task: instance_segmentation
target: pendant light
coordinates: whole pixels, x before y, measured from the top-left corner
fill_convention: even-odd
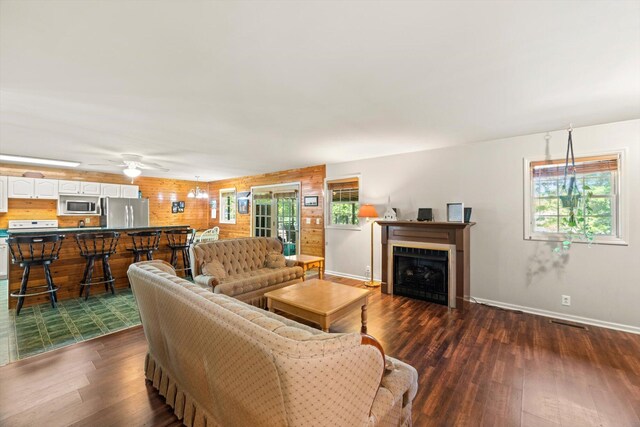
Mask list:
[[[203,189],[199,187],[198,182],[199,184],[199,176],[196,176],[196,185],[195,189],[191,189],[187,195],[188,198],[204,199],[208,199],[209,197],[208,193]]]

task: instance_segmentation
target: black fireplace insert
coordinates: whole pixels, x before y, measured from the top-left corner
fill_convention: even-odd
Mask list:
[[[448,251],[396,246],[393,251],[393,294],[429,301],[448,306]]]

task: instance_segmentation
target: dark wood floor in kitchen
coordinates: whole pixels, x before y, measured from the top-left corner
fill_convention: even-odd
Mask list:
[[[369,332],[380,340],[388,354],[408,362],[419,370],[420,387],[414,403],[413,418],[414,426],[640,426],[640,336],[592,327],[588,331],[549,323],[550,319],[471,304],[463,310],[448,311],[445,307],[400,297],[376,294],[369,305]],[[13,426],[81,425],[86,426],[164,426],[180,424],[152,387],[145,383],[142,368],[146,347],[143,330],[139,327],[17,362],[0,368],[0,425]],[[359,331],[359,312],[333,325],[331,331]],[[331,278],[336,281],[356,285],[361,282],[347,279]]]

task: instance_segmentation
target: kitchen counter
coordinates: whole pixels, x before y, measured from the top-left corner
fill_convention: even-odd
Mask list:
[[[38,235],[63,234],[72,233],[86,233],[110,231],[117,231],[123,233],[134,231],[153,230],[161,229],[160,230],[189,228],[189,225],[174,225],[170,226],[150,226],[126,228],[120,227],[111,228],[109,227],[65,227],[55,228],[33,229],[14,229],[6,230],[6,233],[11,236]],[[0,230],[0,238],[1,234],[2,230]]]
[[[59,301],[78,297],[86,260],[81,255],[73,234],[112,231],[117,231],[121,232],[115,254],[110,257],[109,262],[115,282],[116,292],[121,288],[129,287],[127,271],[133,261],[132,240],[126,233],[132,231],[138,231],[156,229],[164,230],[189,228],[189,225],[173,225],[171,226],[150,226],[130,228],[86,227],[81,228],[73,227],[67,227],[43,229],[26,229],[8,230],[9,236],[60,234],[66,235],[60,251],[59,258],[51,264],[51,270],[53,281],[59,288],[57,293]],[[23,270],[19,265],[11,264],[9,268],[9,293],[19,290]],[[153,253],[153,258],[169,261],[171,257],[171,251],[168,246],[167,237],[161,236],[158,250]],[[44,278],[43,267],[33,266],[29,279],[29,288],[44,284]],[[49,301],[47,295],[40,295],[25,298],[24,307]],[[103,284],[97,284],[92,287],[89,299],[101,294],[105,294],[105,290]],[[102,281],[102,268],[99,261],[95,264],[93,282]],[[9,308],[15,308],[18,298],[9,298]],[[183,268],[180,260],[178,268]]]

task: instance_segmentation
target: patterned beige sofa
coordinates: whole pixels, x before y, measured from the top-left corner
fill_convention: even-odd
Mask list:
[[[366,336],[356,333],[325,333],[221,294],[215,294],[176,276],[171,266],[163,261],[147,261],[131,265],[127,273],[138,305],[149,348],[145,368],[146,376],[186,426],[223,426],[315,426],[411,426],[411,406],[417,390],[417,372],[413,367],[389,357],[394,369],[384,370],[384,354],[377,346],[367,344]]]
[[[266,307],[264,293],[302,281],[304,276],[303,268],[295,266],[294,262],[288,261],[285,267],[273,269],[264,267],[268,252],[275,252],[282,253],[283,247],[281,242],[276,238],[254,237],[250,238],[228,239],[199,243],[193,246],[191,257],[195,283],[211,288],[214,293],[224,294],[259,307]],[[221,262],[226,272],[226,278],[221,279],[214,276],[208,276],[201,273],[202,264],[216,259]]]

